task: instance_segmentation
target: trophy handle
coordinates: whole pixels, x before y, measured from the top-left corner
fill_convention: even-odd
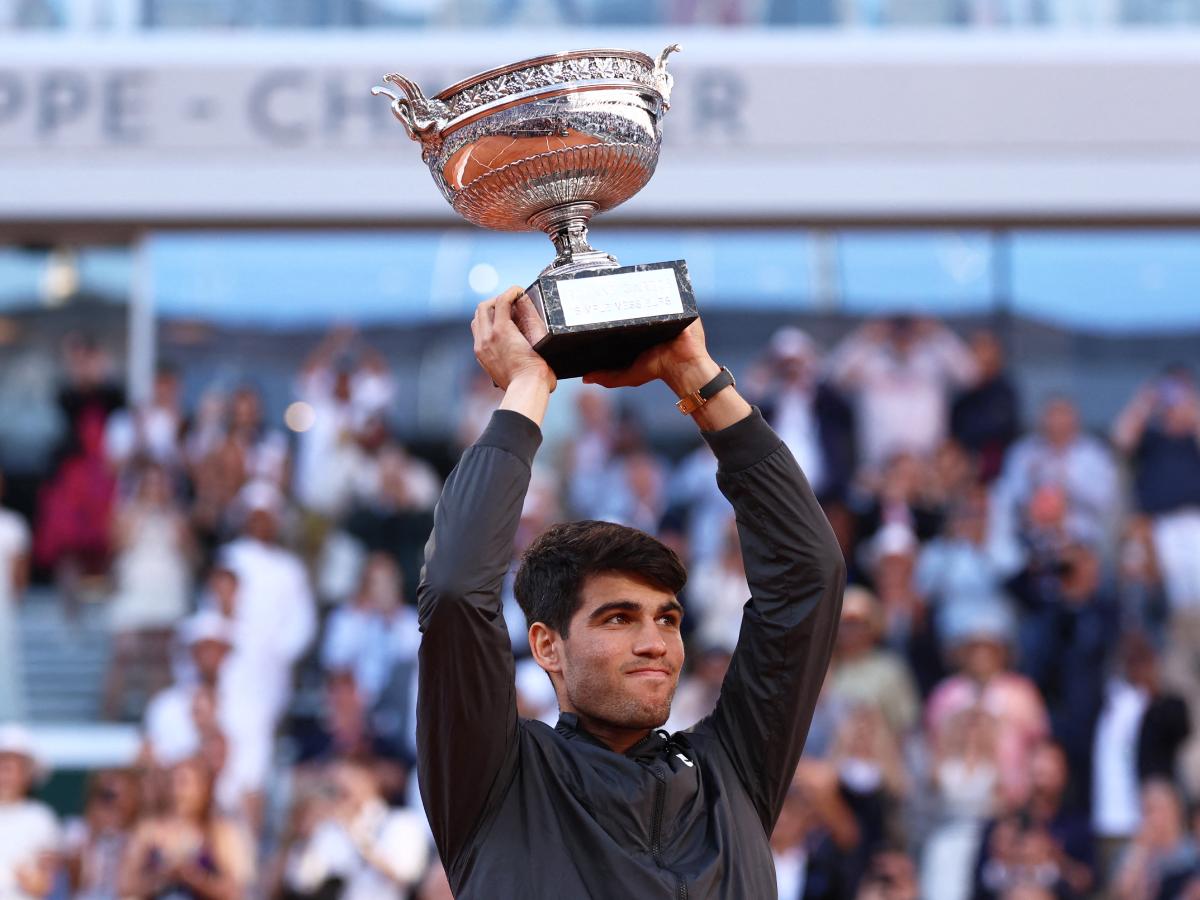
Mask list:
[[[450,120],[450,109],[439,100],[426,98],[420,88],[412,81],[396,73],[385,75],[384,80],[400,88],[406,96],[401,96],[392,90],[382,86],[374,86],[371,90],[372,95],[390,97],[393,115],[401,122],[412,139],[422,142],[438,138],[442,129]]]
[[[670,109],[670,98],[674,82],[673,76],[667,70],[667,64],[669,55],[674,52],[679,52],[683,49],[676,43],[668,46],[661,51],[656,60],[653,73],[656,87],[663,99],[663,111]]]

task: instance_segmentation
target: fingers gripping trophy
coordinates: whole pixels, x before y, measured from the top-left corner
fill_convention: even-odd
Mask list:
[[[548,55],[483,72],[427,98],[415,82],[393,73],[371,92],[389,98],[393,114],[422,149],[422,157],[447,201],[462,217],[479,226],[504,231],[544,231],[558,253],[525,292],[533,308],[516,312],[523,333],[560,379],[590,372],[626,368],[646,349],[674,337],[698,317],[685,261],[678,260],[622,266],[613,256],[590,246],[587,229],[593,214],[613,208],[637,193],[654,174],[661,147],[661,121],[669,106],[673,80],[667,69],[667,57],[680,46],[671,44],[654,60],[642,53],[623,50],[582,50]]]

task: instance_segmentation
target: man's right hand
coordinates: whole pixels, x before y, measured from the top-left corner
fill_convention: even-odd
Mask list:
[[[556,376],[545,360],[535,351],[517,323],[531,315],[536,315],[521,288],[514,286],[492,299],[479,304],[471,324],[476,358],[497,386],[505,390],[516,380],[535,379],[541,382],[552,392],[556,386]]]

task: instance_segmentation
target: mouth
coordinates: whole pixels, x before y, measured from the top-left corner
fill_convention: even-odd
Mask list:
[[[671,673],[667,670],[659,668],[640,668],[638,669],[630,670],[625,673],[627,676],[643,678],[658,679],[667,679],[671,677]]]

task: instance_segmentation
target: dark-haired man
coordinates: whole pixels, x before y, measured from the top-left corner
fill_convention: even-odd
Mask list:
[[[699,321],[672,341],[647,351],[629,369],[588,376],[608,388],[662,380],[681,398],[719,460],[718,482],[735,509],[752,597],[746,608],[740,638],[714,712],[685,733],[662,732],[684,659],[677,595],[687,575],[675,554],[647,534],[607,523],[585,522],[554,527],[530,545],[517,576],[516,593],[529,621],[530,650],[554,684],[562,715],[556,728],[517,718],[511,648],[499,597],[555,376],[514,324],[519,288],[478,307],[472,326],[476,357],[505,395],[489,426],[452,473],[439,502],[418,599],[422,638],[419,663],[418,762],[423,801],[452,887],[458,900],[505,898],[718,898],[764,900],[777,896],[769,838],[793,776],[829,659],[844,580],[844,566],[834,535],[790,453],[707,353]]]

